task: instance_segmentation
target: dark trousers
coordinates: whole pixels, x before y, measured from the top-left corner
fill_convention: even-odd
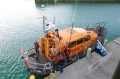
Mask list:
[[[36,50],[36,54],[39,55],[39,48],[35,48]]]
[[[66,58],[67,62],[71,59],[70,58],[68,54],[66,54]]]
[[[53,60],[51,63],[52,69],[55,68],[55,64]]]
[[[62,73],[63,71],[63,65],[59,65],[59,72]]]

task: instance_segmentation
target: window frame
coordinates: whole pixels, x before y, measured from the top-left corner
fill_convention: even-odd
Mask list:
[[[78,45],[84,42],[84,40],[85,39],[81,38],[77,40],[77,45]],[[80,41],[79,42],[79,40],[80,40]]]
[[[77,45],[76,41],[73,41],[69,43],[69,48],[71,48]],[[73,43],[76,43],[74,45],[70,45]]]
[[[90,35],[88,35],[84,37],[84,41],[89,41],[90,40]],[[87,37],[87,38],[86,38]],[[88,38],[89,37],[89,38]],[[86,40],[87,39],[87,40]]]

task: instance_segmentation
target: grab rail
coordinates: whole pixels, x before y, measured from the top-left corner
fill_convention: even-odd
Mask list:
[[[99,41],[98,39],[97,41],[99,46],[102,46],[103,50],[105,50],[106,52],[106,50],[103,46]]]
[[[69,42],[64,42],[61,46],[57,47],[60,49],[67,43]]]
[[[50,63],[42,64],[30,62],[31,63],[31,67],[34,68],[45,70],[46,69],[51,69],[52,68]],[[33,64],[37,65],[41,66],[40,65],[44,67],[37,67],[33,66]],[[49,67],[46,66],[49,65]]]
[[[107,22],[99,22],[101,23],[97,23],[96,22],[95,27],[99,26],[100,28],[100,26],[105,27],[106,23]]]

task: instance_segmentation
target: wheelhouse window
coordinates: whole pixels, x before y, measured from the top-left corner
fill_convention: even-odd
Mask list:
[[[90,36],[88,35],[84,37],[84,41],[86,41],[90,40]]]
[[[81,38],[77,40],[77,45],[82,43],[83,42],[83,38]]]
[[[72,41],[74,42],[69,43],[69,48],[74,47],[76,45],[76,41]]]

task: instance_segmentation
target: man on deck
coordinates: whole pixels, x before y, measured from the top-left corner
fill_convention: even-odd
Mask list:
[[[36,52],[37,55],[39,55],[39,45],[37,41],[35,39],[34,43]]]
[[[55,57],[54,53],[50,53],[49,57],[51,62],[52,67],[54,70],[55,66],[55,62],[54,64],[55,58]]]

